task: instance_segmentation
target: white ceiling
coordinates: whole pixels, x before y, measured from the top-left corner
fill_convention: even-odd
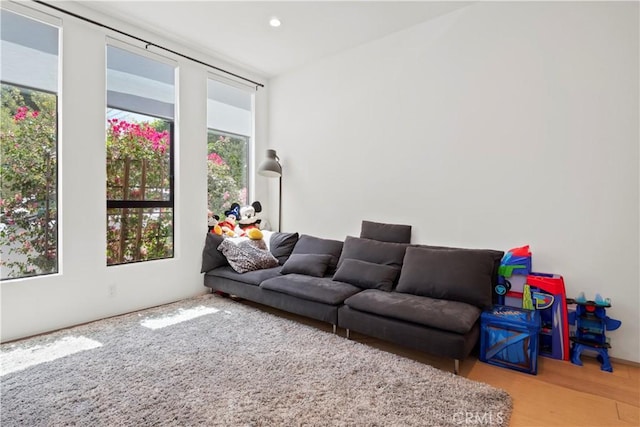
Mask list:
[[[448,1],[314,1],[114,1],[81,1],[82,5],[167,37],[196,51],[210,54],[268,77],[272,77],[319,58],[339,52],[398,31],[468,5],[470,2]],[[269,19],[276,15],[283,23],[279,28],[269,27]]]

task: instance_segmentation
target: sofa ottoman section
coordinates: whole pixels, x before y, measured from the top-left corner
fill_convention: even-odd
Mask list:
[[[329,277],[315,277],[292,273],[265,280],[260,286],[262,293],[262,302],[276,308],[315,319],[331,323],[335,334],[338,322],[337,318],[338,308],[345,299],[360,291],[360,289],[345,283],[334,281]]]
[[[477,307],[461,302],[437,299],[395,292],[388,292],[370,289],[361,292],[348,298],[344,303],[351,308],[363,312],[372,313],[383,316],[460,334],[466,334],[473,328],[481,314],[481,310]]]
[[[259,270],[243,273],[237,273],[228,265],[224,267],[219,267],[208,272],[204,276],[204,286],[211,288],[212,292],[221,292],[260,303],[262,299],[262,293],[259,284],[264,280],[281,275],[280,274],[281,267],[277,267],[269,269]]]
[[[463,334],[427,327],[418,324],[353,309],[346,305],[342,305],[338,311],[338,323],[340,327],[404,346],[438,356],[451,358],[455,360],[454,372],[457,373],[459,368],[459,360],[466,358],[478,341],[480,329],[480,322],[476,322],[468,332]]]
[[[229,266],[225,266],[212,270],[205,275],[207,276],[225,278],[239,281],[248,284],[258,286],[265,280],[275,277],[280,276],[281,266],[265,269],[250,271],[243,273],[238,273]]]
[[[272,278],[265,281],[259,286],[264,289],[278,292],[299,298],[331,305],[339,305],[343,303],[345,299],[361,291],[361,289],[346,283],[334,281],[329,277],[325,277],[321,278],[299,274],[288,274],[286,275]]]

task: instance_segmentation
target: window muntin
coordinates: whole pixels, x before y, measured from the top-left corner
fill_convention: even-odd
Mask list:
[[[1,8],[0,13],[0,48],[3,57],[0,62],[1,98],[0,121],[0,244],[0,280],[58,273],[58,175],[57,171],[59,34],[58,27]]]
[[[208,130],[207,147],[208,193],[208,209],[222,218],[226,210],[235,202],[244,205],[248,204],[249,178],[249,163],[253,131],[253,91],[247,90],[209,78],[208,85],[208,98],[207,121]]]
[[[174,91],[175,69],[173,65],[109,45],[107,49],[107,122],[106,155],[107,181],[107,265],[113,265],[173,257],[174,177]]]

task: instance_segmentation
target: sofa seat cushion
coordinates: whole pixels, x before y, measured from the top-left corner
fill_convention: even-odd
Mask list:
[[[396,292],[388,292],[372,289],[368,289],[346,299],[344,304],[353,309],[378,315],[397,319],[447,331],[464,334],[469,332],[481,315],[481,310],[475,306],[466,303],[407,294]]]
[[[229,266],[220,267],[210,271],[207,274],[208,276],[221,277],[257,286],[264,281],[280,275],[281,266],[265,269],[256,270],[243,273],[237,273],[234,269]]]
[[[286,294],[307,300],[333,305],[339,305],[347,298],[361,291],[361,289],[346,283],[335,281],[327,277],[321,278],[297,274],[287,274],[289,275],[272,278],[264,281],[260,286],[261,288]]]

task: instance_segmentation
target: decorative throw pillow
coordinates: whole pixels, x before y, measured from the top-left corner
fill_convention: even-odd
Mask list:
[[[337,240],[325,239],[303,234],[298,240],[291,254],[327,254],[332,256],[330,263],[329,261],[328,272],[330,273],[334,272],[343,247],[343,242]]]
[[[258,240],[251,239],[247,236],[243,236],[239,237],[225,237],[225,239],[237,245],[241,243],[247,244],[263,250],[268,250],[268,247],[264,239],[256,239]]]
[[[226,257],[217,248],[224,239],[223,237],[212,233],[207,233],[205,244],[202,254],[202,260],[201,273],[205,273],[219,267],[228,265]]]
[[[347,236],[345,240],[344,245],[338,266],[340,266],[345,259],[355,259],[377,264],[389,265],[397,267],[401,267],[405,254],[406,248],[410,245],[400,243],[384,242],[368,239]]]
[[[281,271],[282,274],[289,274],[294,273],[317,277],[322,277],[324,276],[332,257],[327,254],[292,254],[284,264]]]
[[[272,255],[278,259],[280,265],[283,265],[287,260],[291,254],[298,240],[299,236],[297,232],[293,233],[273,232],[269,240],[269,249]]]
[[[434,298],[464,302],[482,308],[490,306],[492,302],[492,274],[494,267],[495,258],[499,256],[499,251],[458,249],[435,249],[420,247],[411,247],[407,249],[396,291]]]
[[[266,250],[256,247],[254,241],[248,240],[241,241],[236,244],[230,239],[225,239],[220,244],[218,248],[225,256],[229,264],[235,271],[239,273],[275,267],[279,265],[277,259],[271,253]]]
[[[412,226],[410,225],[391,224],[381,223],[363,220],[361,226],[361,230],[360,237],[375,240],[386,242],[403,243],[410,243]]]
[[[391,291],[400,269],[396,267],[372,263],[354,259],[344,259],[334,275],[333,280],[349,283],[363,289],[377,289],[387,291]]]

